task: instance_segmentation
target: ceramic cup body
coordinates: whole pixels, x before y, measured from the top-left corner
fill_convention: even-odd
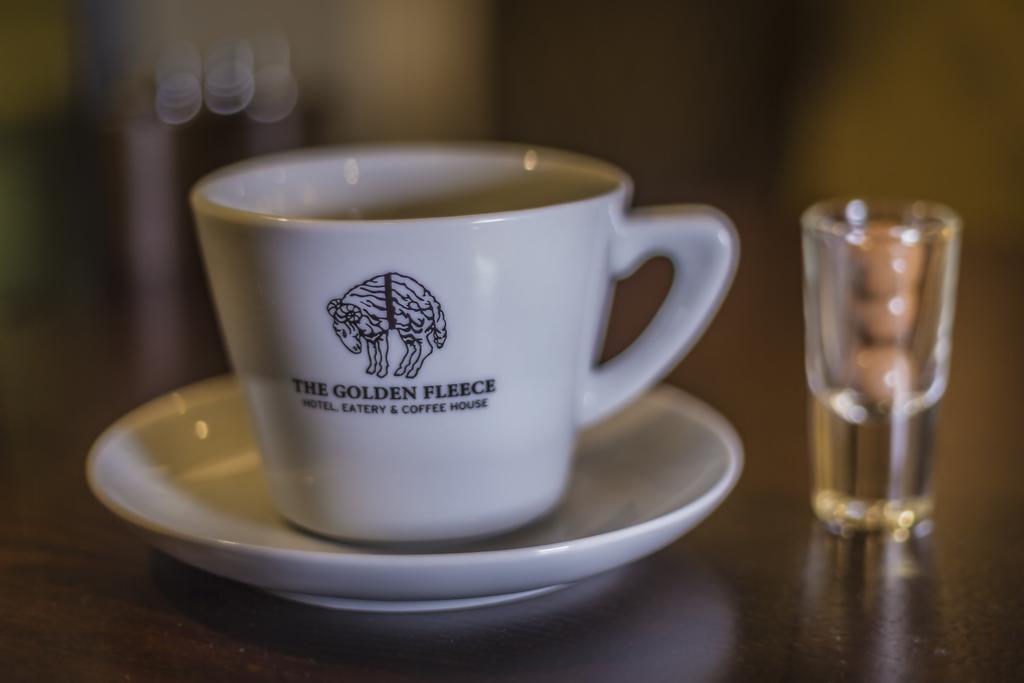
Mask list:
[[[221,170],[198,183],[192,197],[204,259],[231,361],[243,385],[273,497],[282,514],[300,526],[331,536],[370,541],[424,541],[480,536],[520,526],[552,509],[566,488],[576,430],[625,404],[662,375],[693,343],[717,308],[735,269],[737,247],[731,226],[720,213],[701,207],[670,207],[628,215],[630,180],[611,165],[569,153],[508,145],[354,147],[307,151],[258,159]],[[650,256],[664,252],[677,264],[677,280],[656,319],[634,346],[611,363],[594,368],[612,283]]]

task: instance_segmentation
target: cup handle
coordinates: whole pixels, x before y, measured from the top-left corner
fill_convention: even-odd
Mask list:
[[[620,409],[657,381],[685,355],[699,338],[715,314],[733,279],[739,256],[739,241],[731,221],[721,212],[711,207],[696,205],[667,205],[640,209],[626,215],[616,227],[609,253],[610,272],[615,279],[627,278],[645,261],[655,256],[664,255],[673,263],[674,277],[670,290],[652,321],[631,346],[611,360],[592,369],[584,379],[580,415],[581,426],[593,423]]]

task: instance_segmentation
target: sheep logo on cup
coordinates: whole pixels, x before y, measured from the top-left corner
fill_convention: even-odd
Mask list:
[[[405,346],[405,353],[393,374],[411,379],[418,375],[424,362],[435,350],[443,347],[447,339],[447,329],[445,315],[437,299],[419,282],[408,276],[388,271],[353,287],[340,298],[333,299],[326,305],[337,337],[350,352],[359,355],[365,342],[369,363],[366,373],[383,378],[389,373],[388,350],[388,337],[391,330],[396,330]]]

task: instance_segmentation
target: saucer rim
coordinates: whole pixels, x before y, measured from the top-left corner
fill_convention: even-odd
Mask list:
[[[501,562],[525,556],[538,557],[570,550],[577,552],[616,543],[629,537],[644,536],[674,525],[696,510],[707,510],[694,525],[714,511],[736,486],[744,466],[744,449],[739,435],[728,420],[708,404],[685,391],[667,384],[658,384],[634,401],[653,400],[671,405],[673,410],[681,410],[717,434],[726,448],[725,472],[697,497],[650,520],[608,531],[549,544],[473,551],[414,553],[390,553],[364,552],[359,545],[338,540],[338,550],[314,550],[265,545],[186,533],[154,520],[123,505],[107,494],[99,480],[101,461],[112,442],[156,421],[182,415],[181,402],[196,406],[227,398],[234,392],[242,400],[240,387],[234,374],[224,374],[188,384],[147,401],[121,416],[100,433],[89,450],[85,465],[88,486],[99,502],[117,517],[139,530],[161,538],[216,550],[230,548],[231,552],[264,557],[318,560],[368,566],[383,564],[393,567],[397,564],[443,566],[447,564],[458,565],[468,560]],[[612,415],[596,424],[604,424]],[[188,393],[202,398],[185,397]]]

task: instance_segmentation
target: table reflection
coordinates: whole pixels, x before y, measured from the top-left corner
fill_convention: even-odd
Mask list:
[[[936,590],[931,536],[924,532],[898,538],[888,534],[857,535],[847,538],[835,536],[815,523],[809,535],[794,648],[812,678],[866,680],[882,682],[907,680],[913,673],[920,657],[942,654],[942,647],[936,644],[935,623],[929,616]]]
[[[554,593],[529,600],[494,607],[432,614],[363,614],[312,607],[290,602],[190,567],[154,551],[150,568],[157,588],[181,615],[242,644],[257,660],[269,652],[398,673],[416,673],[428,666],[447,677],[461,674],[531,676],[552,672],[552,662],[563,679],[592,681],[717,680],[727,677],[735,662],[736,600],[716,571],[688,553],[661,553],[639,563],[594,577]]]

